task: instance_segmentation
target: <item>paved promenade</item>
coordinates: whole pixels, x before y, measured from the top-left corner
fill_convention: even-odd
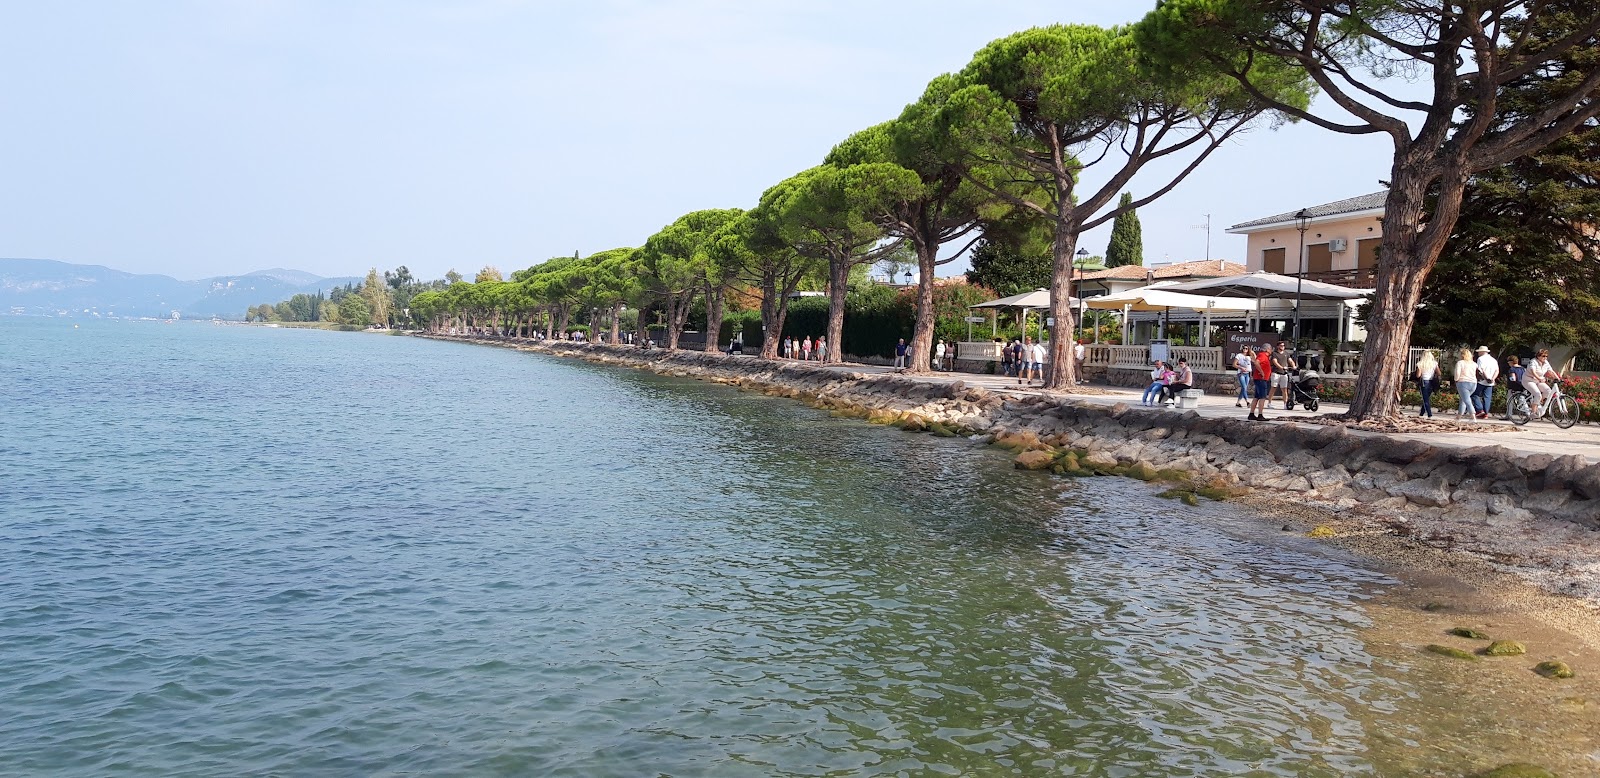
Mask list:
[[[1600,462],[1600,424],[1579,424],[1568,430],[1561,430],[1548,421],[1539,420],[1518,428],[1509,421],[1493,418],[1475,423],[1495,432],[1471,433],[1406,433],[1405,438],[1421,440],[1435,446],[1466,448],[1495,445],[1525,454],[1539,453],[1553,455],[1579,454],[1591,463]],[[961,382],[993,391],[1017,394],[1041,394],[1040,389],[1019,386],[1015,380],[1002,376],[952,372],[940,372],[927,375],[905,377],[934,382]],[[1092,394],[1068,394],[1078,400],[1109,405],[1121,402],[1134,406],[1139,406],[1142,389],[1091,384]],[[1234,397],[1207,394],[1195,410],[1204,417],[1245,417],[1247,409],[1234,407]],[[1299,410],[1284,412],[1280,405],[1266,414],[1270,420],[1264,424],[1293,423],[1293,419],[1346,411],[1346,405],[1324,401],[1317,413]],[[837,369],[874,374],[886,374],[899,372],[890,367],[846,363]],[[1436,418],[1454,418],[1454,407],[1446,414],[1435,408]],[[1356,434],[1369,435],[1384,434],[1352,431]]]

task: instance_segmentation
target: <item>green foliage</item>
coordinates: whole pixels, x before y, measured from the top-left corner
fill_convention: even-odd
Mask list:
[[[364,327],[372,323],[372,312],[364,299],[359,295],[346,295],[338,304],[340,322],[348,325]]]
[[[1027,255],[1017,248],[1006,244],[984,239],[975,246],[969,257],[971,268],[966,274],[969,283],[991,289],[1000,296],[1008,296],[1050,286],[1052,272],[1052,263],[1048,252]]]
[[[1115,217],[1105,257],[1105,266],[1112,267],[1143,264],[1142,253],[1142,230],[1136,211],[1131,208],[1133,201],[1131,193],[1123,192],[1118,206],[1127,209]]]
[[[1538,152],[1474,176],[1469,183],[1458,221],[1423,290],[1413,341],[1420,344],[1483,343],[1500,355],[1544,344],[1577,345],[1593,353],[1600,345],[1600,274],[1593,271],[1600,262],[1600,238],[1593,232],[1600,215],[1600,122],[1592,120]],[[1553,67],[1540,70],[1499,90],[1501,109],[1522,115],[1539,109],[1555,94],[1571,88],[1572,80],[1600,65],[1600,49],[1571,51]],[[1534,51],[1550,39],[1570,32],[1571,16],[1546,17],[1533,28]]]

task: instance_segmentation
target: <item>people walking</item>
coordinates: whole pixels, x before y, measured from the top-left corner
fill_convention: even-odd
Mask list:
[[[1458,419],[1476,420],[1473,397],[1477,389],[1477,367],[1470,350],[1461,348],[1453,372],[1453,380],[1458,396]]]
[[[904,338],[900,338],[895,348],[895,359],[894,368],[904,370],[907,366],[907,355],[908,347]]]
[[[1264,414],[1272,389],[1272,377],[1271,350],[1263,343],[1258,348],[1252,367],[1252,387],[1254,397],[1249,407],[1248,419],[1263,421],[1270,420]]]
[[[1272,374],[1271,379],[1272,389],[1280,391],[1283,408],[1287,411],[1290,407],[1289,373],[1297,367],[1292,356],[1288,353],[1285,342],[1279,340],[1271,357],[1271,366]]]
[[[1432,396],[1439,383],[1439,366],[1433,350],[1426,350],[1420,358],[1415,368],[1415,376],[1417,380],[1421,397],[1421,406],[1419,412],[1419,417],[1433,418],[1431,401]]]
[[[1236,407],[1242,407],[1250,400],[1249,393],[1253,360],[1248,344],[1242,344],[1239,353],[1234,356],[1233,363],[1237,373],[1237,382],[1239,386],[1239,392],[1236,402]]]
[[[817,339],[815,348],[816,360],[820,362],[827,362],[828,347],[826,337],[822,336]]]
[[[802,361],[810,361],[812,353],[812,341],[809,335],[800,341],[800,357]]]
[[[1009,343],[1006,343],[1001,346],[1001,362],[1003,373],[1007,378],[1015,376],[1016,356],[1014,351]],[[997,337],[996,343],[1002,343]]]
[[[1086,356],[1086,347],[1082,338],[1075,342],[1073,353],[1075,372],[1075,383],[1080,384],[1084,384],[1088,383],[1084,379],[1084,364]]]
[[[1486,419],[1492,403],[1493,391],[1499,376],[1500,368],[1497,359],[1491,355],[1487,346],[1479,346],[1476,352],[1476,371],[1477,385],[1473,400],[1477,419]]]
[[[944,370],[944,361],[947,349],[945,341],[940,340],[935,344],[934,356],[934,370]]]

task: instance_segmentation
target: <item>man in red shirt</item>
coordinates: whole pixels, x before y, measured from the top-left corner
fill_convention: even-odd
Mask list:
[[[1252,363],[1253,398],[1249,410],[1248,419],[1264,421],[1268,420],[1264,412],[1271,390],[1272,367],[1271,360],[1271,349],[1264,344],[1257,347],[1257,352]]]

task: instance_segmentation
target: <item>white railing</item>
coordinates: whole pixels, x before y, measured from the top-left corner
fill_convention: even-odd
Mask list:
[[[1223,372],[1223,349],[1219,347],[1173,347],[1170,354],[1174,360],[1184,359],[1192,370],[1202,372]]]

